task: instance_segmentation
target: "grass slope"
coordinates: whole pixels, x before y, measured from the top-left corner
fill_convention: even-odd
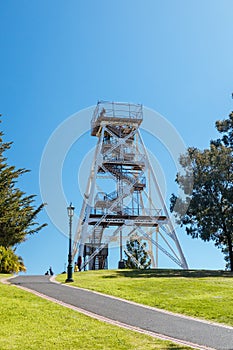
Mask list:
[[[233,273],[222,271],[205,271],[191,270],[187,271],[179,270],[154,270],[110,270],[88,271],[74,274],[74,285],[85,288],[101,292],[155,307],[171,311],[209,320],[226,324],[233,326]],[[62,283],[65,279],[66,275],[59,275],[56,279]]]
[[[166,350],[191,349],[188,347],[184,347],[173,344],[170,342],[157,340],[151,337],[104,323],[86,316],[74,311],[40,298],[34,295],[10,285],[4,285],[0,283],[0,304],[1,322],[0,345],[0,350],[26,350],[30,349],[41,350],[72,350],[97,349],[106,350],[124,350],[133,349],[137,350],[152,349]],[[0,279],[7,276],[0,274]]]

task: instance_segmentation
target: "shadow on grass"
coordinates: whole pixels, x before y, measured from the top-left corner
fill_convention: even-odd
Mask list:
[[[167,346],[166,348],[161,348],[161,350],[166,350],[164,349],[169,350],[177,350],[186,349],[182,347],[181,349],[181,347],[177,347],[177,345],[169,345],[171,346]]]
[[[121,269],[123,270],[117,270],[115,276],[122,276],[132,278],[145,278],[168,277],[180,277],[193,278],[216,277],[233,277],[233,272],[220,270],[187,270],[165,269],[159,269],[137,270],[131,270],[125,269],[127,270]],[[109,276],[105,276],[104,278],[114,278],[114,274]]]

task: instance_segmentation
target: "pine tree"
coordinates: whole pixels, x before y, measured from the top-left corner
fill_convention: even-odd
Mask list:
[[[46,224],[39,225],[35,220],[37,216],[43,208],[45,204],[41,204],[37,209],[34,204],[35,199],[35,195],[27,195],[16,186],[19,177],[29,171],[25,169],[17,169],[13,166],[7,165],[7,159],[4,154],[8,150],[9,150],[13,142],[3,143],[3,132],[0,131],[0,245],[8,249],[13,247],[22,242],[26,239],[26,236],[40,231]]]
[[[151,259],[150,259],[146,250],[146,242],[142,242],[138,239],[134,238],[130,238],[130,239],[126,244],[126,248],[125,253],[127,257],[126,263],[126,267],[132,269],[146,269],[150,267],[151,263]]]

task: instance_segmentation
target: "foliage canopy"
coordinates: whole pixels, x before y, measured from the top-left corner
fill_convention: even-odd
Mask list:
[[[231,113],[228,119],[216,122],[216,127],[219,132],[223,134],[222,138],[210,142],[209,149],[200,150],[196,148],[188,148],[187,154],[181,156],[180,163],[183,167],[184,173],[178,173],[176,179],[184,194],[183,198],[172,195],[171,202],[171,211],[174,211],[178,222],[181,226],[186,225],[186,232],[194,238],[199,237],[205,241],[213,240],[216,246],[221,249],[225,256],[227,263],[226,267],[233,271],[233,254],[232,250],[233,246],[233,113]],[[190,197],[187,183],[187,179],[190,179],[191,173],[193,178],[193,186]],[[189,202],[188,210],[184,213],[184,207],[186,207]]]
[[[146,269],[150,267],[151,263],[151,259],[150,259],[146,250],[146,244],[145,242],[141,242],[139,239],[135,238],[131,238],[126,244],[126,248],[125,253],[127,257],[126,263],[126,267],[132,269]]]
[[[27,195],[17,187],[17,181],[21,175],[22,175],[29,171],[25,169],[17,169],[13,166],[7,165],[7,159],[4,155],[5,151],[9,150],[13,142],[3,143],[3,132],[0,131],[0,246],[8,249],[17,245],[25,240],[26,236],[37,232],[43,228],[46,224],[39,225],[35,220],[37,216],[44,206],[42,203],[39,207],[35,208],[34,203],[35,199],[35,195]]]
[[[19,255],[18,257],[13,250],[9,248],[5,248],[2,246],[0,246],[0,269],[1,273],[17,273],[21,271],[25,272],[26,271],[26,267],[25,267],[22,259]]]

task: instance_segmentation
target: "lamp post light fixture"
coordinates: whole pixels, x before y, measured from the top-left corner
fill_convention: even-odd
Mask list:
[[[71,202],[69,207],[67,207],[67,211],[69,219],[69,248],[68,259],[67,276],[66,282],[73,282],[72,275],[73,266],[72,265],[72,220],[74,213],[74,209],[75,209],[72,205],[72,203]]]

